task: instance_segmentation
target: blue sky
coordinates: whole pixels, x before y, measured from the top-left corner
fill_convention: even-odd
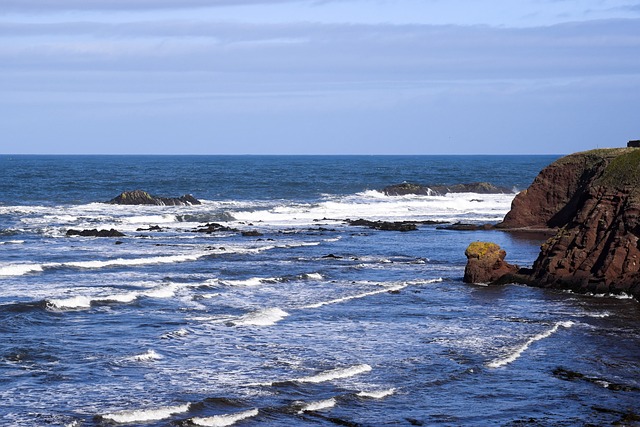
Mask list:
[[[640,139],[640,1],[618,0],[194,0],[0,0],[0,153],[50,154],[475,154],[560,154],[600,147],[622,146],[630,139]]]

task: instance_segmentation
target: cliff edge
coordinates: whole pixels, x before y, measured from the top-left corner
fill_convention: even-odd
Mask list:
[[[579,292],[610,293],[626,292],[640,299],[640,149],[634,148],[592,150],[563,157],[541,171],[530,187],[516,196],[512,204],[512,208],[498,228],[509,229],[524,229],[557,228],[557,233],[542,246],[540,253],[528,275],[528,279],[536,286],[566,288]]]

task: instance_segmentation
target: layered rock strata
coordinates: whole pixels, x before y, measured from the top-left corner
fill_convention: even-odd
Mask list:
[[[512,208],[498,227],[506,229],[522,228],[526,229],[550,227],[557,228],[557,233],[543,245],[531,271],[527,271],[525,279],[537,286],[572,289],[579,292],[612,293],[626,292],[640,298],[640,150],[632,148],[593,150],[564,157],[543,170],[528,189],[519,194],[513,201]]]

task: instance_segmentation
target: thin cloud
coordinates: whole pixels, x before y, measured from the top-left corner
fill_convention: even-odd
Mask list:
[[[196,22],[187,21],[137,22],[114,24],[84,22],[53,24],[0,24],[0,59],[5,69],[26,71],[67,70],[75,72],[100,70],[131,71],[213,72],[235,78],[234,74],[241,73],[248,81],[277,75],[284,81],[304,81],[310,77],[322,81],[408,79],[541,78],[640,73],[640,20],[610,20],[521,29],[451,26],[409,25],[279,24],[270,25]]]
[[[76,10],[92,11],[101,10],[151,10],[174,9],[199,8],[234,6],[265,4],[290,3],[296,3],[309,2],[305,0],[3,0],[1,6],[3,12],[36,12],[40,11],[47,12],[53,11]]]

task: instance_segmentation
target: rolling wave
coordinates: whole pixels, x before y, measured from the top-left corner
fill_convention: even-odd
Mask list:
[[[496,368],[504,366],[513,362],[519,358],[522,354],[522,353],[528,349],[530,345],[538,341],[549,337],[556,332],[557,332],[560,327],[569,328],[573,326],[575,322],[569,321],[561,321],[556,323],[553,327],[528,339],[525,343],[515,348],[514,350],[504,357],[492,361],[487,364],[487,367],[492,368]]]
[[[259,413],[258,408],[237,413],[221,415],[217,415],[210,417],[195,417],[190,419],[190,422],[198,426],[209,427],[225,427],[230,426],[240,421],[257,416]]]
[[[185,403],[179,405],[145,409],[122,411],[118,412],[102,414],[100,418],[118,423],[135,423],[162,420],[168,418],[174,415],[189,411],[191,404],[189,403]]]

